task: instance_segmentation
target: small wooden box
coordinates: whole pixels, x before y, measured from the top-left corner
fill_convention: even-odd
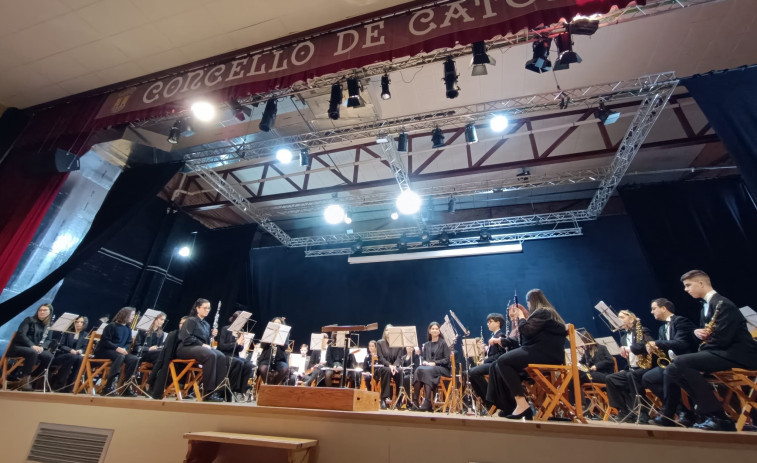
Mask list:
[[[348,388],[326,388],[261,385],[259,392],[257,403],[260,406],[318,409],[349,411],[378,411],[380,406],[379,401],[379,393]]]

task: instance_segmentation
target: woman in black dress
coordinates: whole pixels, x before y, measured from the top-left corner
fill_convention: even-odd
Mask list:
[[[56,373],[51,379],[51,386],[54,391],[61,392],[71,392],[83,359],[84,354],[88,343],[88,339],[86,330],[88,326],[88,319],[84,316],[78,316],[74,322],[74,332],[65,332],[61,334],[54,360],[52,366],[59,366]]]
[[[441,333],[439,323],[433,321],[428,328],[428,341],[423,345],[421,366],[416,369],[414,374],[413,397],[411,407],[423,411],[433,411],[433,397],[442,376],[450,376],[450,358],[451,350],[447,345]],[[422,405],[418,406],[419,397],[421,388],[424,388],[424,400]]]

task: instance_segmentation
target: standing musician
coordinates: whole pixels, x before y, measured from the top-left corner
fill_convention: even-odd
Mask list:
[[[52,304],[46,303],[41,305],[33,316],[25,318],[21,323],[8,350],[8,357],[23,357],[22,376],[18,386],[22,391],[33,391],[30,381],[32,372],[36,374],[47,368],[54,355],[42,346],[43,336],[51,321]],[[38,362],[39,366],[35,369]]]
[[[51,387],[54,391],[67,392],[71,392],[83,359],[83,355],[86,349],[88,338],[86,335],[86,331],[88,324],[88,319],[84,316],[78,316],[74,322],[74,332],[62,332],[52,365],[59,367],[56,373],[51,379]]]
[[[124,379],[131,377],[137,367],[137,357],[129,352],[132,341],[132,332],[130,326],[134,318],[136,309],[132,307],[122,307],[103,331],[94,353],[94,359],[108,359],[112,361],[108,378],[100,394],[107,395],[113,391],[113,382],[120,373],[122,365],[125,365]],[[122,396],[133,397],[137,395],[128,387],[122,392]]]
[[[163,312],[159,312],[158,316],[154,319],[150,327],[147,331],[138,331],[137,335],[134,342],[132,353],[139,356],[140,349],[141,353],[140,363],[145,362],[154,364],[160,353],[163,347],[164,335],[162,328],[166,319],[166,314]]]
[[[228,361],[226,366],[229,370],[229,381],[232,392],[239,394],[245,394],[249,387],[249,381],[253,374],[254,366],[251,361],[240,357],[240,354],[244,348],[245,340],[243,332],[236,333],[229,330],[231,325],[242,311],[236,311],[229,319],[230,324],[222,327],[220,330],[217,349],[227,356]]]
[[[619,416],[625,421],[635,421],[637,417],[633,415],[632,410],[637,393],[641,394],[641,379],[651,366],[651,356],[648,357],[649,365],[645,365],[646,344],[652,340],[650,331],[641,325],[641,321],[631,312],[627,310],[621,310],[618,315],[624,331],[621,337],[620,350],[622,357],[628,360],[628,369],[608,375],[605,379],[609,404],[619,411]],[[648,411],[642,410],[639,417],[639,422],[646,425],[649,420]]]
[[[712,388],[702,374],[734,368],[757,369],[757,342],[752,337],[748,330],[745,319],[735,304],[715,291],[712,286],[709,276],[702,270],[691,270],[681,277],[684,289],[692,298],[705,300],[700,319],[700,328],[694,331],[695,336],[702,341],[697,352],[678,356],[667,369],[666,373],[670,379],[685,390],[697,405],[697,413],[707,418],[703,423],[693,425],[699,429],[721,431],[735,431],[735,425],[725,414],[721,404],[714,395]],[[674,410],[675,404],[666,404],[666,411]]]
[[[433,411],[433,398],[441,377],[444,376],[450,376],[450,359],[451,351],[440,331],[440,324],[437,322],[431,322],[427,329],[428,341],[422,346],[423,359],[420,365],[415,371],[411,408],[423,411]],[[421,388],[424,388],[424,400],[422,405],[418,405]]]
[[[203,384],[204,401],[213,402],[220,402],[224,401],[223,397],[215,390],[225,377],[226,372],[225,368],[226,364],[224,354],[218,350],[212,349],[211,345],[212,339],[217,333],[217,329],[212,329],[205,319],[210,311],[210,303],[207,299],[199,298],[194,303],[190,312],[190,316],[184,323],[178,335],[179,343],[177,350],[177,359],[194,359],[201,365],[203,372],[202,376]]]
[[[510,338],[502,330],[505,323],[504,315],[497,313],[490,313],[487,317],[487,326],[492,335],[488,342],[488,350],[482,364],[469,369],[469,374],[471,386],[475,394],[483,401],[485,408],[489,409],[493,405],[486,401],[486,392],[488,383],[485,377],[490,374],[490,369],[493,364],[501,355],[505,353],[508,347],[517,347],[517,341]]]
[[[276,351],[275,358],[271,359],[273,350],[273,346],[269,343],[260,343],[261,351],[258,357],[257,363],[258,369],[258,375],[262,377],[262,380],[268,384],[280,384],[285,382],[289,383],[289,367],[287,357],[286,348],[282,346],[276,346]],[[272,321],[273,323],[284,324],[284,317],[275,317]]]
[[[404,349],[401,347],[390,347],[388,343],[388,331],[393,325],[387,324],[383,334],[383,338],[376,343],[378,361],[374,369],[376,375],[381,383],[380,400],[381,409],[387,409],[386,400],[392,398],[391,382],[393,378],[398,388],[402,385],[404,376],[401,367]]]
[[[486,400],[500,408],[499,415],[512,419],[533,419],[533,413],[525,396],[525,392],[521,383],[520,374],[531,363],[548,364],[564,364],[565,358],[564,347],[567,329],[563,320],[540,289],[531,289],[526,296],[530,316],[526,317],[519,309],[513,307],[508,310],[517,316],[518,320],[517,324],[522,345],[499,356],[490,368],[490,379],[487,391]]]
[[[678,404],[680,400],[680,387],[671,381],[666,371],[667,367],[662,369],[659,363],[671,362],[679,355],[695,352],[698,346],[698,341],[694,335],[695,325],[686,317],[674,315],[675,307],[672,302],[664,298],[659,298],[651,301],[651,312],[657,321],[664,322],[659,329],[658,340],[647,343],[646,348],[649,355],[658,355],[658,365],[655,365],[642,376],[642,387],[650,389],[665,405],[663,409],[663,415],[655,418],[655,424],[666,426],[673,426],[675,422],[663,416],[672,417],[677,410],[667,410],[668,403]],[[685,422],[693,419],[688,416],[682,416],[680,421]]]

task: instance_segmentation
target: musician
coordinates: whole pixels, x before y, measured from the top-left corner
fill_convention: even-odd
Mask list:
[[[217,329],[212,329],[205,319],[210,311],[210,303],[207,299],[199,298],[194,303],[190,312],[190,316],[184,323],[178,335],[179,343],[177,350],[177,359],[194,359],[201,365],[203,372],[202,377],[203,383],[204,401],[213,402],[221,402],[225,399],[215,390],[224,379],[226,372],[226,363],[224,353],[211,347],[212,337],[217,334]]]
[[[324,385],[327,387],[333,387],[333,374],[336,372],[344,372],[345,368],[343,364],[345,355],[344,348],[336,345],[336,332],[333,332],[331,345],[327,346],[326,351],[326,369],[324,369]],[[347,360],[346,368],[354,369],[357,365],[357,362],[353,354],[349,354]],[[353,370],[348,376],[357,387],[359,387],[358,377]]]
[[[52,366],[58,366],[57,372],[51,378],[51,387],[54,391],[63,392],[71,392],[81,365],[88,341],[86,334],[86,330],[88,326],[88,319],[84,316],[79,316],[73,322],[74,332],[65,332],[61,334],[54,360],[53,359]]]
[[[303,381],[306,386],[311,386],[314,382],[317,386],[324,378],[324,374],[322,370],[326,363],[326,355],[329,342],[329,335],[322,333],[321,348],[317,350],[313,350],[307,360],[305,374],[303,377]]]
[[[697,352],[678,356],[666,370],[669,379],[684,389],[689,395],[696,405],[698,413],[706,418],[704,422],[693,426],[699,429],[721,431],[735,431],[735,425],[725,414],[722,406],[713,393],[712,387],[702,375],[710,372],[741,368],[751,370],[757,369],[757,342],[752,337],[748,330],[745,319],[735,304],[715,291],[712,286],[709,276],[702,270],[691,270],[681,277],[684,289],[692,298],[705,300],[700,316],[700,328],[694,331],[695,336],[702,341]],[[676,405],[666,402],[666,411],[674,410]]]
[[[422,350],[423,357],[422,364],[415,371],[413,390],[413,395],[411,408],[417,409],[421,411],[433,411],[433,397],[442,376],[450,376],[450,359],[451,351],[440,331],[440,324],[437,322],[431,322],[427,329],[428,341],[423,345]],[[420,406],[418,405],[421,388],[424,388],[424,401]]]
[[[132,353],[138,356],[141,350],[140,363],[145,362],[154,364],[159,355],[163,347],[164,335],[162,328],[166,319],[166,314],[163,312],[159,312],[158,316],[154,319],[149,329],[146,331],[139,330],[135,339]]]
[[[243,394],[247,393],[249,387],[249,381],[253,374],[254,366],[251,361],[239,356],[244,348],[245,340],[243,332],[236,333],[229,330],[231,325],[242,311],[236,311],[229,319],[230,324],[223,326],[220,330],[217,349],[227,356],[227,363],[226,368],[229,368],[229,381],[232,392]]]
[[[579,371],[579,378],[581,383],[605,383],[607,375],[614,373],[614,361],[612,356],[606,346],[592,342],[577,348],[577,353],[581,355],[579,363],[587,368],[589,372]]]
[[[518,324],[519,317],[518,313],[519,311],[526,320],[529,316],[529,312],[527,308],[520,304],[513,304],[508,307],[508,316],[510,329],[509,332],[505,333],[507,340],[499,341],[494,341],[496,342],[507,351],[520,347],[520,336]]]
[[[490,378],[485,399],[500,409],[499,415],[512,419],[533,419],[533,413],[527,400],[521,383],[520,374],[530,363],[545,364],[564,364],[565,358],[564,349],[566,333],[566,327],[563,320],[540,289],[531,289],[526,296],[530,316],[526,317],[519,309],[513,307],[508,310],[517,316],[518,320],[517,326],[520,334],[521,346],[500,355],[490,368]]]
[[[170,363],[176,356],[177,349],[180,342],[178,336],[185,322],[190,316],[183,316],[179,322],[178,329],[173,331],[169,332],[165,339],[162,350],[153,367],[148,380],[148,393],[150,397],[157,399],[161,399],[163,395],[168,374],[168,368]]]
[[[388,328],[392,328],[392,324],[387,324],[383,334],[383,338],[376,343],[378,361],[374,368],[375,375],[381,383],[380,400],[381,409],[387,409],[386,400],[392,398],[391,379],[394,379],[395,383],[398,387],[403,384],[404,375],[401,366],[404,349],[401,347],[390,347],[388,343]]]
[[[652,355],[659,349],[670,362],[679,355],[694,352],[698,349],[698,341],[694,335],[695,324],[685,317],[675,315],[675,305],[666,298],[659,298],[651,301],[651,312],[657,321],[663,322],[658,333],[658,340],[649,342],[646,347],[648,354]],[[665,369],[653,363],[653,367],[642,376],[642,387],[650,389],[667,406],[668,402],[676,404],[680,402],[680,387],[670,381]],[[654,421],[656,425],[671,426],[675,425],[674,421],[658,415]],[[667,410],[663,407],[663,416],[672,417],[677,410]],[[686,422],[692,419],[688,412],[682,415],[682,422]]]
[[[108,378],[100,394],[105,396],[113,391],[113,382],[120,373],[122,365],[125,365],[125,378],[131,377],[137,367],[137,357],[129,353],[132,341],[131,324],[134,318],[136,309],[132,307],[124,307],[119,310],[110,323],[105,326],[94,353],[94,359],[108,359],[112,361]],[[121,394],[127,397],[133,397],[137,395],[127,387]]]
[[[621,337],[620,350],[622,357],[628,360],[628,369],[615,373],[606,376],[605,381],[610,405],[619,411],[619,417],[624,421],[636,421],[636,417],[632,412],[634,405],[634,399],[637,394],[643,394],[641,383],[641,378],[648,370],[639,365],[639,356],[646,354],[646,343],[652,340],[650,331],[641,325],[635,314],[627,310],[621,310],[618,315],[624,331]],[[649,420],[648,411],[642,408],[638,421],[643,424],[647,424]]]
[[[403,357],[401,367],[407,371],[411,367],[413,372],[414,372],[421,363],[420,354],[421,350],[417,347],[411,347],[409,346],[405,348],[406,350],[405,354]]]
[[[268,384],[280,384],[284,382],[288,382],[289,376],[289,366],[287,360],[287,356],[285,348],[281,346],[276,346],[276,354],[272,361],[273,346],[269,343],[260,343],[261,351],[258,357],[257,363],[258,369],[258,375],[262,377],[264,382]],[[275,317],[272,321],[273,323],[284,324],[284,317]]]
[[[362,374],[367,390],[372,391],[372,383],[374,368],[378,367],[377,343],[375,340],[371,340],[368,345],[367,354],[365,357],[363,364],[363,370]]]
[[[33,316],[25,318],[21,323],[8,350],[8,357],[23,357],[22,376],[17,387],[24,391],[33,391],[30,381],[32,372],[36,376],[47,368],[53,358],[52,354],[41,345],[45,331],[50,325],[53,308],[50,303],[41,304]]]
[[[508,347],[514,348],[518,346],[517,340],[511,338],[502,331],[505,324],[505,319],[503,315],[499,313],[491,313],[487,315],[487,327],[492,335],[488,342],[488,350],[482,364],[469,369],[470,383],[475,394],[483,401],[485,408],[489,409],[493,405],[486,400],[486,393],[488,384],[485,376],[490,374],[490,369],[493,364],[501,355],[505,353]],[[512,326],[516,326],[515,322]]]

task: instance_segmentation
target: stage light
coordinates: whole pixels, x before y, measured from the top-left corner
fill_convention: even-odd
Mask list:
[[[193,104],[192,103],[191,110],[195,117],[199,120],[205,122],[211,121],[215,116],[215,107],[209,103],[204,101],[200,101]]]
[[[422,245],[425,246],[429,246],[430,244],[430,235],[427,230],[423,230],[423,231],[420,236]]]
[[[443,246],[449,246],[450,242],[449,234],[445,231],[443,231],[439,237],[439,243]]]
[[[352,223],[352,218],[347,215],[345,215],[344,219],[344,223],[348,225]]]
[[[276,153],[276,157],[279,162],[285,164],[291,162],[292,158],[292,153],[289,149],[285,148],[280,148]]]
[[[259,129],[265,132],[269,132],[274,126],[277,113],[277,99],[271,99],[267,101],[259,126]]]
[[[472,67],[473,67],[471,75],[474,76],[478,76],[487,75],[486,64],[496,65],[495,59],[486,53],[486,46],[484,41],[481,41],[472,43],[472,49],[473,55],[471,63]]]
[[[362,106],[360,98],[360,86],[359,82],[357,78],[348,78],[347,81],[348,96],[347,103],[347,107],[352,108],[358,107]]]
[[[570,22],[567,26],[568,31],[572,34],[577,35],[587,35],[591,36],[598,30],[599,24],[599,20],[592,20],[588,18],[577,18]]]
[[[525,69],[538,73],[546,72],[552,69],[552,64],[548,58],[551,45],[553,39],[547,38],[543,38],[533,42],[532,46],[533,54],[532,59],[526,62]]]
[[[479,233],[479,239],[478,241],[483,243],[487,243],[489,242],[491,238],[491,234],[490,233],[486,228],[482,228]]]
[[[342,87],[341,83],[334,83],[331,88],[331,94],[329,102],[328,115],[330,119],[334,120],[338,120],[340,116],[340,107],[342,100]]]
[[[176,144],[179,142],[181,131],[181,123],[178,119],[173,125],[169,131],[167,141],[172,144]]]
[[[361,254],[363,249],[362,239],[358,237],[352,245],[351,248],[353,254]]]
[[[235,117],[240,121],[244,121],[251,116],[252,110],[248,107],[241,105],[236,99],[232,98],[229,102],[230,107]]]
[[[432,132],[432,138],[431,136],[432,144],[432,148],[443,148],[445,145],[445,138],[441,129],[437,127]]]
[[[444,75],[443,79],[445,84],[446,90],[446,97],[450,99],[456,98],[459,94],[460,88],[457,86],[458,76],[456,72],[456,68],[455,63],[452,57],[448,57],[444,63]]]
[[[554,71],[568,69],[570,64],[583,62],[578,54],[574,52],[572,48],[573,44],[570,32],[565,32],[560,34],[554,39],[558,50],[558,58],[555,63],[554,67]]]
[[[303,166],[307,166],[309,163],[310,158],[309,157],[309,150],[308,148],[304,148],[300,150],[300,165]]]
[[[182,257],[189,257],[191,253],[191,250],[189,246],[183,246],[178,250],[178,254]]]
[[[455,213],[456,211],[456,198],[453,196],[449,198],[448,203],[448,213]]]
[[[399,152],[407,152],[408,150],[408,137],[407,133],[403,132],[402,131],[399,135],[398,139],[397,150]]]
[[[407,236],[404,232],[399,239],[397,244],[399,252],[403,252],[407,251],[408,245],[408,240]]]
[[[376,139],[376,143],[383,144],[383,143],[387,143],[389,142],[389,138],[387,134],[379,134]]]
[[[390,88],[389,87],[391,82],[389,78],[388,74],[384,74],[381,78],[381,97],[383,100],[387,100],[391,98]]]
[[[495,115],[490,121],[490,128],[495,132],[501,132],[505,130],[508,126],[509,122],[506,116],[502,115]]]
[[[605,125],[609,125],[615,123],[619,119],[620,113],[605,107],[604,102],[600,101],[598,109],[594,113],[595,118],[601,121]]]
[[[340,205],[336,204],[331,204],[325,208],[324,213],[324,217],[327,223],[332,224],[338,224],[344,222],[345,213],[344,209]]]
[[[398,220],[399,216],[398,212],[394,211],[393,211],[390,216],[392,220]]]
[[[421,198],[414,192],[409,189],[405,189],[398,197],[396,201],[396,205],[397,209],[401,214],[406,215],[414,214],[418,212],[421,206],[422,202]]]
[[[469,144],[475,143],[479,140],[478,139],[475,126],[472,124],[467,124],[465,127],[464,134],[466,143]]]

